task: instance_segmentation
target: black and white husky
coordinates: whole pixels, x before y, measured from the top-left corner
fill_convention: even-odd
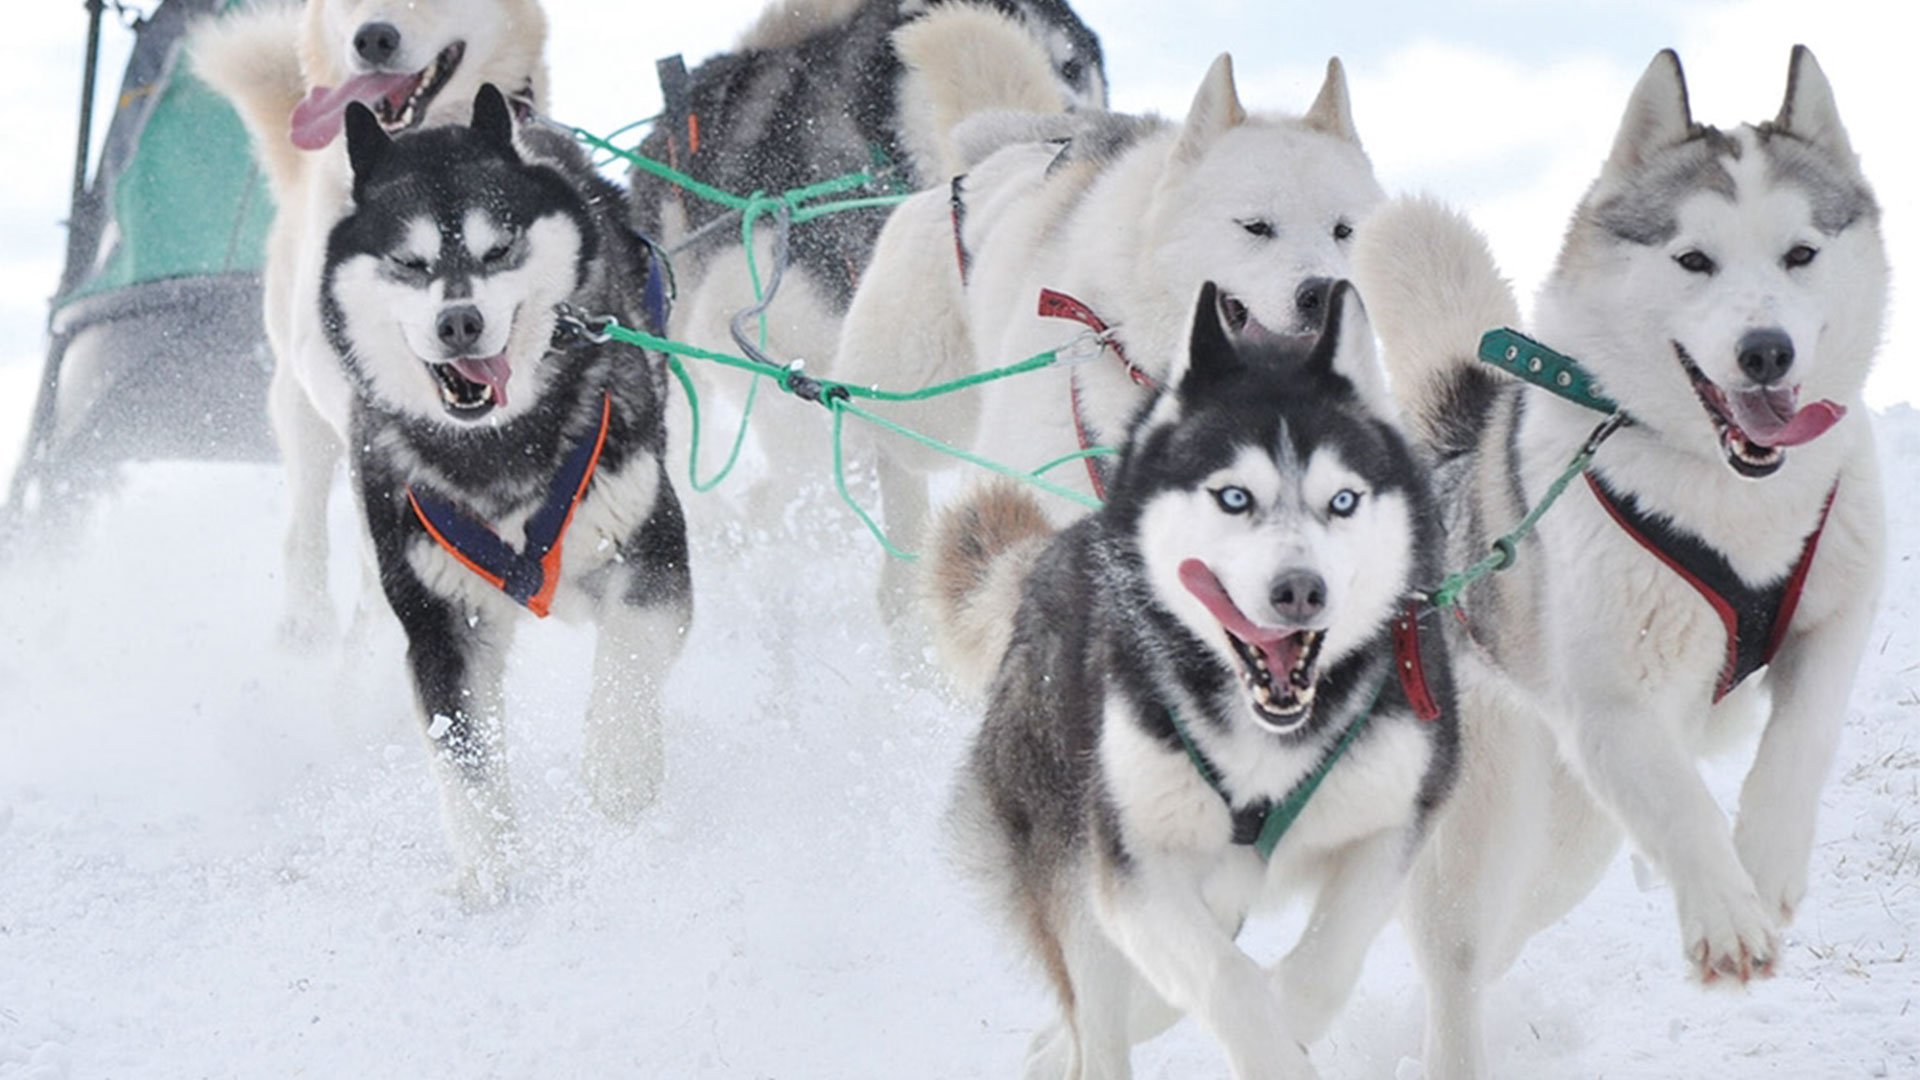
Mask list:
[[[1873,436],[1860,396],[1885,317],[1887,269],[1876,204],[1852,151],[1827,78],[1806,49],[1795,49],[1776,119],[1725,131],[1694,123],[1677,56],[1659,54],[1634,90],[1609,158],[1577,212],[1537,306],[1535,331],[1544,343],[1579,360],[1631,417],[1521,550],[1519,565],[1467,594],[1474,631],[1538,703],[1523,709],[1466,710],[1461,794],[1438,820],[1409,905],[1429,989],[1428,1076],[1450,1080],[1488,1075],[1481,1031],[1482,989],[1517,957],[1528,936],[1554,921],[1590,889],[1624,833],[1672,883],[1684,964],[1700,980],[1740,983],[1772,974],[1782,959],[1781,936],[1806,892],[1816,812],[1874,610],[1884,559],[1884,516]],[[1377,213],[1355,253],[1355,269],[1381,327],[1395,384],[1424,440],[1446,462],[1437,482],[1456,558],[1474,557],[1536,504],[1599,419],[1594,413],[1496,374],[1471,360],[1483,330],[1515,322],[1515,307],[1480,237],[1455,214],[1413,201]],[[1731,827],[1694,761],[1755,719],[1765,704],[1765,728]]]
[[[1014,488],[989,488],[964,500],[938,520],[927,594],[944,654],[964,678],[990,686],[985,720],[954,796],[959,845],[967,862],[983,876],[1057,992],[1061,1019],[1034,1041],[1028,1077],[1126,1077],[1130,1047],[1190,1012],[1223,1045],[1237,1078],[1312,1076],[1303,1045],[1320,1037],[1351,991],[1367,948],[1389,916],[1429,819],[1452,785],[1455,743],[1453,670],[1434,620],[1414,617],[1413,592],[1436,576],[1441,539],[1424,479],[1396,425],[1364,312],[1350,286],[1333,287],[1326,328],[1317,339],[1273,337],[1207,284],[1194,319],[1188,363],[1136,422],[1102,511],[1055,536],[1039,506]],[[1316,888],[1315,912],[1300,943],[1269,973],[1235,946],[1241,923],[1265,895]]]
[[[566,138],[529,127],[518,144],[503,95],[488,85],[476,97],[473,122],[390,139],[367,109],[351,106],[346,119],[354,206],[329,235],[322,297],[324,324],[356,388],[352,443],[360,499],[386,594],[405,631],[417,703],[443,784],[443,805],[467,890],[496,894],[512,847],[514,816],[501,745],[502,668],[520,609],[595,619],[599,627],[584,776],[594,803],[614,817],[630,817],[650,800],[662,775],[659,685],[678,652],[691,612],[684,520],[663,465],[664,370],[639,351],[588,341],[570,349],[556,345],[556,306],[565,303],[635,325],[646,316],[648,253],[628,228],[619,189],[598,179]]]

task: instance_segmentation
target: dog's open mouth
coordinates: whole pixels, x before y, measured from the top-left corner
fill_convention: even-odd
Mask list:
[[[347,105],[358,102],[371,108],[389,134],[415,127],[424,120],[429,105],[450,80],[464,58],[464,42],[456,42],[440,52],[424,70],[412,73],[376,72],[357,76],[337,87],[315,86],[294,110],[290,118],[290,140],[302,150],[319,150],[330,144],[342,130]]]
[[[1716,429],[1729,466],[1741,476],[1759,480],[1773,475],[1784,464],[1786,449],[1817,439],[1846,415],[1845,407],[1826,399],[1798,407],[1798,387],[1759,387],[1728,393],[1705,375],[1678,341],[1674,343],[1675,354]]]
[[[434,378],[444,406],[451,415],[463,420],[475,420],[508,403],[506,385],[511,373],[509,362],[504,354],[483,358],[465,358],[427,365]]]
[[[1318,676],[1317,663],[1325,635],[1323,630],[1304,628],[1270,628],[1258,626],[1241,613],[1211,570],[1199,559],[1188,559],[1178,568],[1181,582],[1221,624],[1236,658],[1239,677],[1249,696],[1256,718],[1273,732],[1285,734],[1299,729],[1308,720],[1316,693]]]
[[[409,83],[396,87],[373,103],[372,108],[384,128],[391,134],[416,127],[424,118],[427,108],[455,73],[464,55],[464,42],[455,42],[439,54],[427,68],[411,77]]]

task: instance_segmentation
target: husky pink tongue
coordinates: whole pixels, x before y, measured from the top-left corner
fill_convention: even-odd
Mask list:
[[[485,384],[492,389],[496,406],[505,408],[508,403],[506,385],[511,374],[510,365],[504,353],[496,356],[483,358],[465,358],[452,361],[455,370],[463,377],[473,382]]]
[[[1839,422],[1846,414],[1845,407],[1828,400],[1817,401],[1796,409],[1798,391],[1793,389],[1759,388],[1733,392],[1725,396],[1730,418],[1750,441],[1764,448],[1794,447],[1813,441]]]
[[[331,143],[339,134],[344,124],[344,112],[348,104],[357,102],[368,105],[410,87],[420,77],[416,74],[376,74],[358,76],[337,88],[317,87],[294,109],[290,121],[290,139],[302,150],[319,150]]]
[[[1283,682],[1299,658],[1301,642],[1296,631],[1258,627],[1242,614],[1211,570],[1200,559],[1186,559],[1179,565],[1178,574],[1180,581],[1234,637],[1249,646],[1259,649],[1266,659],[1270,675],[1278,682]]]

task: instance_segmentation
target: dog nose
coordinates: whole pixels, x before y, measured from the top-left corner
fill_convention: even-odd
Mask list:
[[[1296,290],[1295,299],[1296,312],[1301,322],[1309,327],[1318,327],[1323,323],[1334,281],[1330,278],[1320,277],[1304,280]]]
[[[356,31],[352,42],[355,53],[371,67],[380,68],[388,64],[400,49],[401,41],[400,31],[393,24],[382,22],[365,23]]]
[[[1749,331],[1739,342],[1739,363],[1742,370],[1757,383],[1764,386],[1779,382],[1790,371],[1795,355],[1792,339],[1783,331],[1775,328]]]
[[[1282,573],[1273,586],[1270,597],[1273,608],[1285,621],[1302,626],[1323,612],[1326,604],[1326,583],[1320,575],[1310,570],[1294,569]]]
[[[442,344],[453,354],[463,354],[474,346],[484,331],[484,319],[479,309],[472,305],[461,305],[441,311],[437,321],[437,335]]]

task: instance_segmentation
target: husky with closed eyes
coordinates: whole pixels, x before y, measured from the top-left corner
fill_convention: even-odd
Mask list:
[[[1739,984],[1772,975],[1784,960],[1780,938],[1806,893],[1817,808],[1877,600],[1886,546],[1874,437],[1860,397],[1886,316],[1887,270],[1876,203],[1852,150],[1827,78],[1806,48],[1794,49],[1785,98],[1774,120],[1723,131],[1693,121],[1678,56],[1661,52],[1638,83],[1602,172],[1576,211],[1557,264],[1539,296],[1533,333],[1546,345],[1579,361],[1630,418],[1521,549],[1518,566],[1466,594],[1473,631],[1538,702],[1534,709],[1468,711],[1461,796],[1440,817],[1409,907],[1429,990],[1428,1075],[1438,1080],[1486,1077],[1482,990],[1513,961],[1529,936],[1557,919],[1590,889],[1624,833],[1672,883],[1683,963],[1701,981]],[[1439,483],[1455,559],[1475,557],[1537,504],[1599,415],[1472,362],[1482,330],[1516,323],[1516,310],[1481,238],[1460,218],[1431,203],[1410,202],[1381,211],[1356,252],[1356,272],[1381,329],[1396,389],[1442,469]],[[1764,731],[1731,824],[1699,774],[1695,759],[1763,715]]]
[[[1191,298],[1204,281],[1213,280],[1257,321],[1279,332],[1317,331],[1331,281],[1345,277],[1353,229],[1382,196],[1352,119],[1343,67],[1333,59],[1313,105],[1300,117],[1250,114],[1239,99],[1230,58],[1222,54],[1205,74],[1183,122],[1112,114],[1040,115],[982,111],[949,126],[945,152],[955,179],[898,206],[882,233],[844,326],[833,374],[846,382],[908,388],[951,379],[1062,347],[1083,361],[1022,375],[905,416],[931,435],[1018,467],[1033,469],[1090,447],[1118,445],[1132,416],[1180,353]],[[949,464],[900,439],[878,445],[883,507],[888,532],[911,547],[927,512],[927,472]],[[939,72],[941,16],[932,16],[900,37],[903,54],[916,71]],[[1058,481],[1097,496],[1104,482],[1104,459],[1089,458],[1053,473]],[[894,614],[904,582],[893,566],[882,584],[882,607]],[[968,116],[957,104],[944,114]]]
[[[1270,335],[1209,282],[1195,311],[1189,354],[1132,429],[1102,510],[1056,535],[1034,499],[1011,487],[983,488],[937,520],[926,592],[944,659],[970,688],[986,688],[986,715],[952,799],[957,845],[1055,990],[1060,1018],[1033,1041],[1027,1077],[1127,1077],[1130,1048],[1190,1013],[1222,1045],[1236,1078],[1311,1077],[1307,1052],[1344,1003],[1455,772],[1454,673],[1439,622],[1411,601],[1437,575],[1441,536],[1422,472],[1399,430],[1360,302],[1344,282],[1329,290],[1327,328],[1317,338]],[[1261,900],[1302,891],[1315,895],[1307,932],[1277,968],[1263,971],[1234,941],[1246,917]]]
[[[532,126],[516,136],[507,101],[489,84],[475,98],[473,121],[391,139],[364,106],[349,106],[346,121],[354,204],[329,236],[322,292],[324,325],[355,389],[352,447],[360,502],[387,598],[405,631],[418,711],[438,772],[464,893],[481,900],[499,896],[512,862],[514,817],[502,742],[502,675],[506,653],[522,610],[596,622],[598,632],[583,775],[593,803],[614,818],[631,818],[651,800],[663,774],[660,689],[687,630],[691,607],[685,528],[664,458],[665,370],[658,360],[626,346],[555,334],[560,303],[641,326],[647,317],[648,252],[628,226],[621,192],[597,177],[568,138]]]

